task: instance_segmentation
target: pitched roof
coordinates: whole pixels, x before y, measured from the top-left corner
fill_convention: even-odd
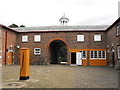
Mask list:
[[[113,27],[116,23],[120,22],[120,16],[113,24],[109,26],[106,30],[108,30]]]
[[[0,24],[0,28],[4,28],[11,31],[16,32],[17,32],[17,31],[8,27],[4,25]]]
[[[46,26],[32,27],[27,27],[15,28],[11,28],[18,32],[54,32],[58,31],[56,32],[63,31],[105,31],[108,27],[110,25],[80,25],[76,26]]]

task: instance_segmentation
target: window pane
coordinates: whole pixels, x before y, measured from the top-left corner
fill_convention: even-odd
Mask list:
[[[84,40],[84,35],[77,35],[77,41],[83,42]]]
[[[83,58],[86,58],[86,51],[83,51]]]
[[[99,57],[99,58],[103,58],[100,56],[102,56],[102,52],[100,51],[98,51]]]
[[[41,38],[40,39],[40,35],[34,35],[34,41],[36,42],[40,42]]]
[[[118,48],[118,58],[120,58],[120,45]]]
[[[120,26],[118,24],[117,29],[117,35],[120,35]]]
[[[36,55],[40,55],[41,51],[41,49],[39,48],[34,48],[34,54]]]
[[[97,34],[95,35],[94,36],[94,41],[101,41],[101,35]]]
[[[97,58],[97,51],[94,51],[94,58]]]
[[[22,36],[22,42],[28,42],[28,37],[29,36],[26,35]]]
[[[105,51],[102,51],[102,58],[105,58]]]
[[[91,58],[93,58],[93,51],[91,51]]]

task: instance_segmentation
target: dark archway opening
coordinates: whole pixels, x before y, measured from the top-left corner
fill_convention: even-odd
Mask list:
[[[66,45],[63,41],[59,40],[56,40],[52,42],[51,43],[49,47],[50,57],[50,64],[60,64],[62,62],[67,62],[67,49]]]
[[[112,50],[112,63],[114,68],[115,62],[114,57],[115,59],[115,51],[113,47]]]

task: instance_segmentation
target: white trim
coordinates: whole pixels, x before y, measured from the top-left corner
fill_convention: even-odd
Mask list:
[[[41,53],[41,48],[35,48],[34,49],[34,55],[40,55]],[[39,53],[36,53],[36,50],[37,49],[39,49],[39,51],[37,51]]]
[[[106,59],[106,51],[104,51],[105,53],[105,58],[102,58],[103,56],[103,52],[102,51],[104,50],[100,51],[101,53],[101,58],[100,58],[99,57],[99,51],[97,51],[97,58],[94,58],[95,56],[95,51],[93,51],[93,58],[92,58],[91,57],[91,50],[90,53],[90,59],[101,59]]]
[[[81,35],[77,35],[77,42],[84,42],[85,37],[82,33]]]
[[[91,58],[91,52],[93,51],[90,51],[90,59],[94,59],[94,50],[93,53],[93,58]]]
[[[43,32],[46,31],[65,31],[66,30],[71,31],[75,30],[73,31],[83,30],[81,31],[85,30],[88,31],[92,30],[93,31],[100,30],[104,31],[108,28],[102,29],[103,28],[99,29],[57,29],[51,30],[45,29],[47,30],[42,29],[44,30],[35,29],[27,30],[29,31],[23,30],[18,30],[20,29],[16,30],[18,29],[14,30],[20,32],[24,32],[37,31]]]
[[[95,34],[94,37],[94,41],[102,41],[102,37],[101,34]]]
[[[40,42],[41,40],[41,35],[34,35],[34,42]]]
[[[118,37],[120,34],[120,26],[118,24],[116,28],[117,34]]]
[[[28,42],[28,35],[22,35],[22,42]]]
[[[83,58],[83,51],[78,51],[81,52],[82,52],[82,59],[86,59],[87,58],[87,51],[85,51],[85,56],[86,58]]]

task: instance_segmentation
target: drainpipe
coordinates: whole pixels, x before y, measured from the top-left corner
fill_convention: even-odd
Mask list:
[[[7,47],[8,41],[7,43],[8,36],[8,32],[6,30],[5,37],[5,62],[4,62],[6,66],[6,58],[7,54],[6,56],[7,49]]]

